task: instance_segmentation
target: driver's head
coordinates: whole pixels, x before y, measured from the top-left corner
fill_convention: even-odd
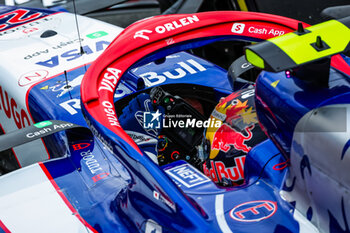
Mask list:
[[[204,173],[215,182],[224,186],[231,186],[242,183],[244,178],[243,169],[246,155],[254,145],[266,139],[265,135],[259,127],[254,105],[254,89],[243,89],[233,93],[225,98],[221,99],[219,103],[215,108],[210,117],[214,120],[220,120],[222,123],[220,127],[216,127],[208,128],[205,133],[205,137],[199,149],[199,156],[204,159],[203,168]]]

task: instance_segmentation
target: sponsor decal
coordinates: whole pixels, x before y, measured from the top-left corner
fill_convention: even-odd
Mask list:
[[[154,32],[160,34],[178,29],[194,23],[199,22],[199,20],[197,16],[195,15],[190,16],[186,17],[161,25],[155,27],[154,30],[150,30],[146,29],[137,31],[134,35],[134,39],[139,38],[146,39],[144,40],[148,40],[151,38],[146,34],[150,34]]]
[[[38,131],[32,132],[26,134],[26,137],[29,138],[39,137],[48,133],[52,131],[52,129],[50,128],[43,128],[43,129]]]
[[[251,63],[247,62],[246,62],[242,64],[241,67],[243,69],[247,69],[249,67],[253,66]]]
[[[108,119],[111,126],[115,126],[120,127],[120,125],[117,119],[113,104],[108,101],[103,101],[102,104],[102,106],[106,107],[104,109],[104,111]]]
[[[0,37],[6,35],[11,34],[18,31],[23,31],[25,29],[31,28],[35,26],[37,26],[45,22],[48,22],[54,19],[51,17],[44,17],[46,18],[39,19],[35,21],[20,25],[19,26],[14,28],[9,28],[13,26],[12,25],[8,25],[10,26],[6,27],[10,29],[6,29],[0,32]]]
[[[92,179],[95,183],[96,182],[103,179],[107,178],[110,174],[111,173],[106,172],[102,172],[104,173],[101,173],[92,177]]]
[[[164,196],[166,195],[159,194],[159,200],[161,201],[168,206],[173,210],[176,211],[176,208],[175,203],[172,202],[169,198],[169,197]]]
[[[31,124],[28,116],[25,110],[21,108],[18,108],[18,105],[16,101],[8,95],[7,91],[3,90],[1,85],[0,88],[0,101],[1,99],[0,106],[0,111],[3,111],[8,119],[13,119],[13,120],[19,130],[20,129]]]
[[[75,60],[81,57],[80,49],[76,48],[78,49],[74,49],[66,51],[60,55],[53,56],[49,59],[36,62],[35,64],[49,68],[53,68],[59,65],[62,60],[64,60],[68,62],[74,60]],[[111,42],[103,41],[99,41],[95,43],[95,50],[94,50],[88,45],[86,45],[82,46],[85,55],[88,55],[96,53],[104,50],[110,43]],[[67,43],[62,43],[58,46],[54,47],[51,48],[55,49],[59,49],[71,43],[65,42]],[[73,42],[79,42],[79,40],[78,39]]]
[[[244,33],[244,31],[254,34],[268,35],[273,37],[283,35],[287,32],[286,31],[273,28],[268,28],[257,25],[252,26],[248,26],[242,23],[234,23],[231,29],[231,32],[235,33],[240,34]]]
[[[144,81],[146,86],[149,87],[153,86],[158,85],[166,81],[167,78],[172,79],[179,79],[184,77],[188,75],[191,75],[196,74],[200,72],[206,71],[206,68],[194,60],[192,59],[188,59],[188,60],[176,63],[175,67],[176,66],[180,66],[179,67],[172,70],[166,71],[161,74],[159,74],[155,72],[148,72],[137,75],[142,78],[143,78]]]
[[[234,23],[232,27],[231,32],[241,34],[244,32],[245,24],[241,23]]]
[[[282,30],[278,30],[273,28],[263,28],[265,27],[260,28],[257,26],[252,26],[248,28],[248,32],[251,33],[258,34],[271,35],[275,37],[276,36],[284,35],[285,33],[286,32]]]
[[[176,211],[176,206],[174,202],[169,198],[165,192],[160,189],[156,184],[155,186],[155,190],[153,190],[153,197],[157,200],[159,200],[165,204],[169,207],[174,211]]]
[[[169,175],[178,182],[182,185],[186,186],[187,188],[191,188],[200,185],[204,183],[210,182],[210,179],[201,173],[196,170],[195,168],[188,164],[184,164],[170,169],[165,170],[168,175]]]
[[[213,181],[217,183],[222,181],[223,176],[224,177],[234,182],[245,179],[244,178],[244,170],[245,156],[241,156],[239,157],[235,157],[234,159],[236,166],[230,167],[226,167],[224,163],[220,161],[216,161],[210,160],[210,169],[208,168],[206,163],[203,164],[203,171],[206,176],[210,177]]]
[[[102,168],[99,163],[95,158],[95,157],[90,150],[79,153],[81,156],[83,161],[91,173],[91,174],[95,174],[97,171],[101,171],[102,169]]]
[[[108,33],[103,31],[99,31],[92,33],[85,36],[91,39],[94,39],[102,37],[108,35]]]
[[[59,81],[58,84],[55,85],[51,87],[47,87],[53,92],[61,92],[55,97],[59,97],[58,98],[70,91],[74,89],[76,87],[80,86],[81,82],[83,78],[83,75],[81,75],[70,81],[68,81],[68,85],[66,82]]]
[[[23,30],[22,32],[26,34],[39,30],[40,29],[36,28],[32,27],[34,28],[28,28]]]
[[[198,17],[196,15],[192,15],[192,16],[185,17],[175,21],[173,21],[169,23],[165,23],[164,25],[158,26],[155,28],[155,32],[159,33],[159,34],[163,33],[167,31],[171,31],[181,27],[189,25],[199,21]]]
[[[49,49],[45,49],[47,50],[38,51],[32,54],[27,55],[23,58],[26,60],[30,59],[34,57],[39,56],[42,54],[47,54],[49,51]]]
[[[81,106],[80,99],[74,98],[69,100],[68,100],[59,104],[60,108],[61,107],[69,113],[69,114],[74,115],[78,113],[79,110],[80,112]]]
[[[137,31],[134,36],[133,38],[135,39],[138,38],[142,38],[148,40],[149,40],[149,36],[143,34],[148,33],[148,34],[153,32],[150,30],[139,30],[141,31]]]
[[[119,76],[122,71],[118,69],[114,68],[107,68],[106,71],[107,71],[104,75],[99,86],[99,91],[104,90],[106,90],[113,93],[115,88],[116,88],[116,84],[117,84],[120,77],[121,76]]]
[[[232,219],[243,222],[258,222],[265,219],[269,218],[273,216],[277,210],[277,206],[276,202],[271,201],[267,200],[258,200],[254,201],[251,201],[239,204],[232,209],[229,214]]]
[[[137,145],[148,144],[152,143],[156,143],[159,141],[154,138],[148,135],[133,131],[125,131],[133,140]]]
[[[5,30],[10,27],[11,27],[16,24],[23,23],[39,18],[41,15],[42,17],[42,13],[38,12],[34,13],[34,11],[32,11],[24,9],[16,9],[16,10],[2,14],[1,16],[0,14],[0,20],[3,19],[7,19],[5,23],[0,24],[0,30]]]
[[[272,167],[273,169],[274,170],[278,170],[276,171],[280,170],[283,170],[288,167],[290,166],[290,159],[287,159],[286,161],[276,164]]]
[[[226,97],[221,99],[219,103],[215,108],[211,116],[211,118],[217,119],[225,123],[219,128],[210,129],[206,135],[206,137],[212,144],[209,157],[213,159],[222,151],[226,152],[230,150],[232,145],[236,150],[240,150],[246,153],[251,149],[244,143],[250,140],[253,135],[251,135],[255,125],[257,122],[257,116],[254,107],[249,105],[254,95],[254,89],[246,90],[235,92]]]
[[[51,47],[54,50],[60,49],[66,47],[66,46],[82,42],[85,40],[82,38],[78,39],[76,39],[67,41],[63,41],[56,45]]]
[[[131,94],[132,92],[132,90],[124,85],[123,83],[119,83],[116,89],[114,94],[114,98],[120,98],[128,94]]]
[[[37,128],[43,128],[47,126],[52,125],[52,122],[50,121],[44,121],[40,122],[33,125]]]
[[[54,124],[54,125],[49,121],[43,121],[45,122],[41,122],[35,125],[35,127],[40,128],[41,128],[40,130],[28,133],[26,135],[27,138],[41,137],[46,134],[52,131],[52,130],[59,129],[63,129],[72,127],[73,125],[72,123]],[[43,126],[44,125],[46,126]],[[40,126],[42,127],[39,127]],[[51,127],[48,127],[49,126]]]
[[[260,28],[260,29],[253,27],[249,27],[248,30],[249,33],[262,34],[267,34],[267,29],[265,28]]]
[[[247,135],[246,136],[242,133],[237,131],[226,124],[222,124],[222,126],[215,132],[212,143],[211,148],[213,150],[220,150],[226,152],[228,152],[232,146],[237,150],[239,150],[247,153],[249,152],[251,148],[245,144],[245,142],[250,140],[253,136],[252,131],[254,129],[255,125],[248,126],[245,130]]]
[[[45,70],[34,70],[36,71],[31,71],[22,75],[21,76],[18,81],[18,85],[22,87],[25,86],[32,84],[33,84],[40,81],[44,79],[48,76],[49,72]]]
[[[74,151],[79,150],[85,149],[86,148],[90,146],[92,144],[88,143],[76,143],[78,144],[73,144],[72,146]]]

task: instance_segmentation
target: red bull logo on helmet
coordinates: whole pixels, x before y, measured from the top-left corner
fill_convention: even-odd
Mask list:
[[[251,97],[251,93],[254,89],[249,90],[242,93],[240,92],[234,93],[223,99],[219,103],[214,110],[212,115],[217,118],[228,123],[230,125],[241,121],[246,124],[257,123],[256,115],[255,111],[251,105],[252,105],[247,98]]]
[[[224,163],[220,161],[215,161],[211,160],[210,163],[210,170],[206,165],[206,163],[203,164],[203,168],[204,174],[210,178],[215,182],[217,183],[221,181],[222,181],[223,176],[224,177],[232,181],[232,182],[236,182],[244,179],[244,166],[245,158],[246,156],[235,157],[234,159],[236,166],[230,167],[226,167]]]
[[[257,120],[256,113],[252,105],[252,99],[246,99],[252,96],[246,94],[248,91],[244,91],[243,93],[239,92],[234,93],[225,98],[220,100],[220,103],[216,107],[213,112],[210,118],[218,119],[224,123],[221,127],[213,128],[209,128],[206,133],[206,138],[211,142],[211,146],[210,159],[214,159],[218,155],[220,151],[228,152],[232,146],[237,150],[242,152],[247,153],[251,148],[245,144],[245,142],[251,140],[252,136],[253,136],[251,130],[255,127],[247,128],[247,126],[256,124]],[[232,126],[236,126],[240,130],[236,131]],[[245,129],[245,133],[241,133],[241,129]],[[248,92],[250,93],[254,88]]]
[[[245,144],[245,141],[249,141],[252,137],[253,135],[251,131],[254,129],[255,125],[252,125],[246,128],[245,130],[247,134],[246,136],[240,132],[237,131],[226,124],[223,124],[215,133],[213,139],[211,147],[212,150],[220,150],[226,152],[228,152],[232,146],[237,150],[239,150],[247,153],[249,152],[251,148]]]

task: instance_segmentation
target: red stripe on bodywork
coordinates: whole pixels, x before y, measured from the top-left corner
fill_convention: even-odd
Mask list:
[[[74,216],[76,216],[83,225],[84,225],[93,232],[96,233],[98,233],[99,232],[95,229],[88,223],[83,219],[77,211],[72,205],[67,198],[60,189],[59,187],[49,172],[45,166],[42,162],[40,162],[38,163],[41,168],[54,187],[57,192],[69,209],[70,209]]]
[[[0,219],[0,228],[6,233],[11,233],[11,232],[4,224]]]

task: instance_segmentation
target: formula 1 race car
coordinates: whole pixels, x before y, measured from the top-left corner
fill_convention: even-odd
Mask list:
[[[213,12],[190,14],[158,16],[139,21],[124,30],[114,26],[94,20],[66,13],[4,6],[1,10],[0,38],[3,42],[4,60],[1,69],[5,78],[0,80],[0,121],[3,134],[0,138],[1,163],[0,192],[0,231],[6,232],[257,232],[349,232],[347,207],[349,202],[348,190],[349,182],[345,172],[348,162],[347,100],[350,70],[348,57],[339,54],[349,48],[350,19],[336,20],[310,27],[306,24],[283,17],[258,13],[238,12]],[[228,71],[198,56],[197,48],[222,40],[231,40],[242,45],[254,43],[246,48],[246,59],[238,56]],[[252,64],[259,69],[265,69],[256,80],[247,79],[244,73],[252,71]],[[268,135],[269,139],[257,138],[258,129]]]

